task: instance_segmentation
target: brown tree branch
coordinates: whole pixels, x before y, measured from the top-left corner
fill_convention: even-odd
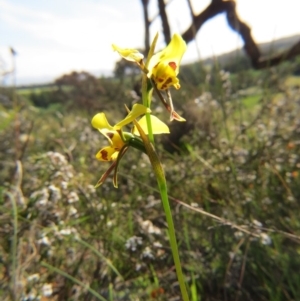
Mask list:
[[[145,47],[145,53],[148,53],[150,48],[150,28],[151,22],[149,19],[149,15],[148,8],[149,0],[141,0],[143,8],[144,23],[145,33],[144,43]]]
[[[210,19],[221,13],[225,12],[227,16],[227,20],[230,27],[240,35],[244,43],[244,49],[246,53],[250,59],[254,68],[259,69],[277,65],[281,62],[292,58],[300,54],[300,41],[298,42],[285,52],[269,57],[263,57],[251,34],[251,30],[249,26],[245,23],[241,21],[236,12],[236,5],[235,1],[212,0],[209,6],[203,11],[198,15],[193,15],[193,21],[190,27],[183,33],[182,37],[187,43],[193,40],[195,36],[195,31],[198,32],[204,23]]]
[[[195,39],[197,31],[194,24],[195,22],[194,23],[195,16],[191,1],[192,0],[187,0],[188,8],[189,6],[190,13],[192,20],[192,24],[191,24],[193,31],[193,35],[194,39]]]
[[[193,35],[193,26],[197,32],[199,30],[205,22],[219,14],[224,12],[227,5],[228,6],[229,1],[225,2],[218,0],[219,1],[213,0],[208,7],[204,10],[198,15],[194,15],[194,21],[191,25],[182,35],[183,38],[187,43],[193,40],[194,36]]]
[[[165,0],[158,0],[158,2],[159,12],[162,24],[163,30],[164,35],[166,44],[167,44],[170,42],[171,38],[171,32],[170,28],[166,11],[166,5],[164,1]]]
[[[256,63],[259,59],[261,55],[260,51],[251,35],[251,30],[249,26],[245,23],[240,20],[236,12],[236,3],[233,1],[227,1],[225,7],[225,9],[229,26],[240,35],[244,43],[244,49],[247,54],[250,58],[252,62],[252,63],[254,67]]]

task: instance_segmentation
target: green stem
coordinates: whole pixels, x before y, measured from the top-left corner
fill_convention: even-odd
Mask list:
[[[153,88],[152,87],[149,91],[148,86],[148,79],[147,75],[148,71],[143,73],[142,78],[142,97],[143,105],[150,109],[152,92]],[[148,70],[148,67],[152,56],[153,56],[158,37],[158,33],[157,33],[154,38],[152,43],[151,44],[145,65],[145,70]],[[150,141],[150,142],[154,144],[154,138],[151,124],[151,120],[150,113],[146,113],[146,117],[148,132],[148,137]]]
[[[134,123],[138,130],[143,141],[146,151],[148,155],[156,177],[162,201],[163,206],[165,213],[168,226],[168,231],[169,239],[178,279],[183,300],[185,301],[189,301],[188,293],[187,292],[183,274],[179,255],[177,242],[175,232],[174,224],[170,207],[167,190],[167,185],[162,165],[154,148],[154,140],[151,122],[151,118],[149,113],[146,113],[146,118],[148,130],[148,137],[138,123],[135,120]],[[147,74],[143,72],[142,83],[142,97],[143,105],[150,109],[152,92],[154,88],[148,88],[148,81]],[[151,45],[145,66],[146,71],[149,65],[150,60],[153,55],[156,43],[158,38],[158,34],[157,33]]]
[[[157,180],[159,188],[163,206],[165,213],[168,226],[168,231],[170,242],[173,257],[175,265],[177,275],[181,291],[182,296],[184,301],[188,301],[189,299],[187,292],[183,274],[179,255],[177,242],[175,232],[174,224],[168,198],[167,187],[165,177],[161,178],[162,177],[157,177]]]
[[[143,74],[142,77],[142,97],[143,105],[147,107],[148,108],[150,108],[151,98],[150,100],[151,95],[150,91],[148,91],[147,87],[147,83],[148,79],[146,74]],[[150,113],[146,113],[146,118],[148,130],[148,136],[150,141],[154,144],[154,138],[151,123]]]
[[[179,255],[177,242],[175,232],[174,224],[168,198],[167,185],[163,168],[161,163],[156,152],[152,143],[150,142],[148,137],[138,123],[135,120],[134,123],[138,130],[143,141],[148,155],[156,177],[162,201],[163,206],[165,213],[168,226],[168,231],[170,243],[171,248],[176,270],[177,276],[179,283],[182,296],[184,301],[189,301],[188,293],[187,292],[183,274]]]

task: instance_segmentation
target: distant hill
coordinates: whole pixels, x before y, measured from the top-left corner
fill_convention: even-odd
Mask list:
[[[190,85],[197,85],[205,80],[207,75],[207,71],[213,69],[218,70],[222,69],[231,73],[232,74],[238,74],[242,71],[250,71],[254,70],[250,60],[243,49],[237,49],[226,53],[191,63],[182,65],[181,70],[179,76],[182,81],[187,83]],[[292,36],[283,38],[270,42],[257,44],[261,52],[262,56],[269,56],[276,53],[282,52],[288,49],[300,40],[300,34]],[[297,64],[294,64],[293,75],[300,75],[300,59]]]
[[[46,76],[40,77],[42,76],[32,77],[28,77],[24,78],[20,77],[17,78],[17,84],[18,88],[30,87],[41,86],[46,86],[51,85],[53,84],[55,79],[61,76],[62,74],[55,77],[51,76]],[[111,70],[107,70],[103,69],[104,70],[92,70],[88,72],[97,77],[108,77],[112,76],[113,72]]]

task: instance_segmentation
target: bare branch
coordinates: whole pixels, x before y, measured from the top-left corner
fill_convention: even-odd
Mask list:
[[[244,49],[246,53],[250,59],[254,68],[259,69],[277,65],[283,61],[290,59],[300,54],[300,41],[298,42],[285,52],[269,57],[262,57],[260,51],[251,34],[251,30],[249,26],[245,23],[241,21],[236,12],[236,5],[235,1],[212,0],[209,6],[198,15],[196,16],[193,15],[193,21],[190,27],[183,33],[182,37],[187,43],[193,40],[195,36],[195,31],[198,32],[204,23],[210,19],[221,13],[225,12],[227,16],[227,20],[230,27],[240,35],[244,43]]]
[[[148,8],[149,0],[141,0],[143,8],[144,21],[145,33],[144,43],[145,47],[145,53],[148,53],[150,48],[150,28],[151,22],[149,19],[149,15]]]
[[[164,1],[165,0],[158,0],[159,12],[161,18],[163,30],[164,35],[166,44],[167,44],[170,42],[171,38],[171,32],[170,28],[166,11],[166,5]]]
[[[261,55],[259,50],[255,42],[252,37],[250,27],[245,23],[240,20],[236,12],[236,3],[233,1],[228,1],[226,4],[225,9],[227,16],[227,20],[230,27],[238,33],[241,37],[244,43],[244,48],[247,54],[251,59],[253,66],[255,66],[255,61],[256,63],[259,59]]]
[[[219,0],[213,0],[208,7],[204,10],[198,15],[194,16],[193,24],[182,34],[183,39],[188,43],[188,42],[192,41],[194,37],[193,33],[193,29],[194,27],[197,32],[201,28],[204,23],[210,19],[223,12],[226,11],[226,6],[228,6],[228,3],[234,1],[228,1],[224,2]]]

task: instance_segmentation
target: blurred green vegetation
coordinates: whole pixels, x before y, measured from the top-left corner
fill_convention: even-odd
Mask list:
[[[99,111],[105,111],[112,125],[125,115],[124,104],[130,106],[140,99],[139,74],[120,63],[115,78],[97,78],[85,72],[65,75],[50,86],[18,90],[1,88],[1,94],[16,101],[1,105],[0,148],[0,232],[0,295],[2,300],[179,300],[179,290],[166,231],[166,225],[153,174],[146,156],[131,148],[121,162],[119,176],[119,189],[114,189],[110,178],[96,191],[93,186],[109,165],[95,160],[95,153],[108,142],[90,126],[91,117]],[[297,300],[300,293],[300,229],[299,214],[300,186],[300,114],[299,59],[264,71],[254,71],[239,60],[231,68],[218,64],[207,66],[197,63],[182,67],[180,75],[182,88],[172,93],[176,109],[188,120],[184,123],[170,123],[171,134],[157,139],[159,153],[165,168],[183,267],[192,300],[251,300],[260,301]],[[153,98],[153,111],[164,120],[169,119],[158,100]]]

